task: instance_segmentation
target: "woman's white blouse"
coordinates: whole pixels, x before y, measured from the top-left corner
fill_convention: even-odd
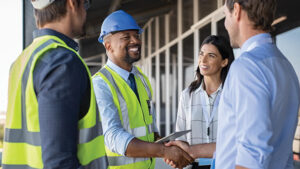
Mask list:
[[[178,110],[176,125],[176,131],[180,131],[187,130],[191,129],[192,131],[185,135],[178,138],[177,140],[181,140],[186,141],[191,145],[197,144],[206,143],[216,142],[217,131],[218,113],[218,101],[217,97],[221,94],[222,89],[222,85],[212,94],[209,97],[206,92],[203,88],[202,84],[196,90],[189,94],[189,88],[186,88],[181,94]],[[211,115],[214,109],[216,111],[214,116],[209,126],[209,136],[208,133],[208,128],[203,109],[207,109],[207,112]],[[205,98],[205,101],[201,101],[201,98]],[[204,105],[201,103],[205,103]]]

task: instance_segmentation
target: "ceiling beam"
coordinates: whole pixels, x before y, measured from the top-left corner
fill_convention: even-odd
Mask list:
[[[102,53],[92,56],[84,58],[82,59],[86,62],[89,62],[97,59],[101,59],[102,57]]]
[[[122,0],[112,0],[111,5],[108,11],[108,15],[113,12],[117,10],[121,5]]]

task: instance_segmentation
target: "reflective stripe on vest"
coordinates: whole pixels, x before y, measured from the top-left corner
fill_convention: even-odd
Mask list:
[[[17,168],[28,169],[32,169],[43,168],[40,136],[38,119],[34,116],[33,119],[35,123],[30,125],[32,119],[27,119],[27,112],[31,115],[35,115],[38,114],[36,104],[32,103],[27,107],[28,102],[27,99],[31,100],[32,97],[36,97],[33,88],[32,76],[35,64],[41,55],[48,50],[59,47],[63,47],[72,51],[77,55],[84,65],[87,70],[88,75],[90,76],[89,70],[78,54],[74,50],[70,48],[59,38],[52,36],[42,36],[42,37],[35,39],[33,43],[27,48],[27,52],[25,52],[17,59],[18,65],[24,65],[20,68],[12,66],[15,68],[11,76],[18,79],[9,79],[18,81],[20,74],[22,78],[20,82],[21,88],[12,89],[16,95],[12,97],[16,100],[20,99],[21,105],[13,105],[15,103],[9,103],[13,106],[20,106],[21,110],[11,106],[13,111],[20,110],[20,117],[16,116],[17,113],[13,112],[7,112],[16,115],[11,117],[7,123],[8,124],[18,124],[18,118],[21,118],[21,129],[9,128],[12,126],[6,126],[4,139],[3,164],[3,169]],[[90,77],[91,91],[90,107],[87,114],[78,122],[79,129],[78,152],[77,154],[80,162],[83,168],[91,169],[96,167],[103,169],[107,169],[108,165],[108,161],[105,152],[102,128],[102,125],[100,120],[100,116],[97,110],[93,88]],[[92,155],[81,154],[83,153],[87,153],[87,149],[95,148],[96,146],[99,153],[95,153]],[[32,125],[37,125],[34,130],[39,129],[36,131],[32,131]],[[26,63],[26,54],[31,54]],[[34,157],[27,157],[30,153]],[[31,88],[28,89],[28,83]],[[15,81],[10,81],[11,84]],[[28,125],[28,120],[31,120]],[[27,53],[32,51],[32,53]]]
[[[80,169],[104,169],[104,168],[106,169],[108,165],[108,160],[105,155],[104,157],[101,157],[93,161],[89,164],[86,166],[80,167]],[[38,168],[34,168],[27,165],[13,165],[3,164],[2,167],[6,169],[36,169]]]
[[[109,164],[108,161],[107,157],[105,156],[103,156],[99,158],[95,160],[94,160],[90,163],[87,165],[80,168],[81,169],[81,168],[84,169],[107,169]]]
[[[111,157],[112,156],[108,157],[109,164],[112,166],[119,166],[135,163],[143,161],[146,161],[150,159],[148,158],[134,158],[123,156],[117,156]]]
[[[135,67],[132,68],[136,70],[134,71],[138,73],[137,74],[141,80],[147,92],[149,99],[150,100],[152,100],[152,94],[148,84],[147,83],[144,77],[141,73],[140,70],[139,70]]]
[[[5,142],[18,143],[27,143],[36,146],[40,146],[41,144],[39,132],[30,132],[26,130],[22,129],[13,129],[5,128],[5,135],[4,140]],[[94,127],[90,128],[84,128],[79,130],[79,144],[87,143],[88,142],[96,138],[97,136],[102,135],[103,135],[102,124],[99,118],[99,114],[97,112],[96,119],[98,121]]]
[[[36,169],[38,168],[33,168],[27,165],[12,165],[2,164],[2,168],[5,169]]]
[[[98,114],[97,112],[96,119],[99,120],[96,124],[96,125],[91,128],[84,128],[79,130],[79,144],[81,144],[89,142],[96,138],[98,136],[103,135],[102,123],[101,122],[99,118],[99,112]]]

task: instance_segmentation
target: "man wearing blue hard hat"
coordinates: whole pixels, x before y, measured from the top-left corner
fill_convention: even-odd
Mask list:
[[[103,123],[104,139],[110,168],[115,169],[121,169],[131,168],[140,169],[149,168],[153,169],[155,165],[155,160],[151,157],[158,157],[170,159],[175,162],[177,167],[183,167],[192,162],[193,160],[188,154],[176,146],[168,147],[162,144],[153,143],[158,137],[158,131],[155,122],[155,115],[152,103],[152,89],[148,79],[139,68],[132,64],[141,58],[141,44],[140,35],[143,31],[137,24],[133,17],[121,10],[119,10],[109,15],[104,21],[101,28],[101,33],[99,38],[99,42],[103,43],[108,56],[108,60],[106,64],[99,72],[94,75],[93,80],[96,98]]]

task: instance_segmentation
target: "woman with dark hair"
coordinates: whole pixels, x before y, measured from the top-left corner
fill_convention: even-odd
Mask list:
[[[194,158],[203,158],[212,157],[215,147],[217,132],[218,111],[217,109],[223,85],[226,79],[230,66],[234,59],[233,51],[229,43],[225,38],[220,36],[210,35],[203,42],[200,48],[198,66],[196,72],[197,79],[191,83],[189,87],[184,90],[181,94],[177,116],[176,131],[191,130],[191,132],[177,139],[178,141],[168,143],[167,145],[175,145],[179,146],[189,153]],[[193,164],[187,167],[192,169],[199,168],[203,169],[205,168],[209,168],[209,166],[198,166],[198,161],[196,160]],[[167,159],[166,162],[172,165]],[[185,143],[184,142],[190,143],[189,145]]]

